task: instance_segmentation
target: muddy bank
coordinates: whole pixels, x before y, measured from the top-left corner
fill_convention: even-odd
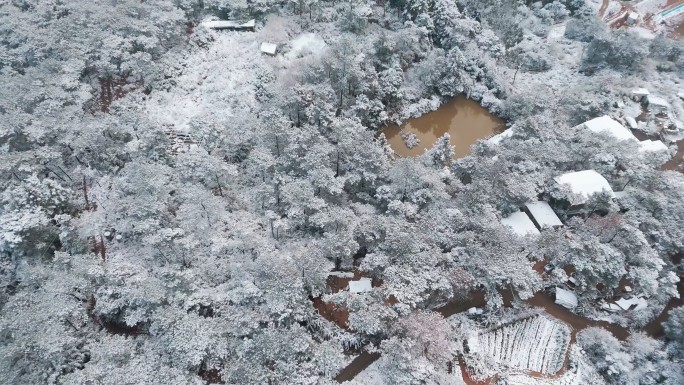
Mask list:
[[[684,140],[680,140],[677,144],[677,151],[675,155],[667,162],[661,167],[661,170],[680,171],[681,167],[684,162]]]
[[[435,311],[439,313],[445,318],[447,318],[455,314],[463,312],[473,307],[482,308],[486,305],[485,293],[481,291],[477,291],[472,294],[468,299],[457,301],[453,301],[435,310]]]
[[[464,96],[458,96],[436,110],[410,120],[400,126],[394,125],[389,125],[382,130],[395,153],[402,157],[414,157],[423,154],[425,150],[431,148],[436,141],[446,133],[450,134],[451,138],[450,142],[455,148],[455,157],[459,158],[469,154],[471,145],[480,140],[501,132],[506,128],[503,120],[493,115],[475,101],[468,99]],[[402,135],[408,135],[413,134],[420,141],[414,148],[408,148]]]
[[[684,277],[680,276],[680,280],[678,284],[678,291],[681,298],[671,298],[670,300],[662,312],[653,320],[648,324],[641,329],[651,337],[658,338],[662,338],[664,335],[664,331],[662,323],[667,320],[669,311],[676,307],[684,306]]]

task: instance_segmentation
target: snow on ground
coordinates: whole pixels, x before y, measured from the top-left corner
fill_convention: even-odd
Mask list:
[[[538,230],[534,224],[525,213],[521,212],[516,212],[507,217],[501,219],[501,224],[509,228],[516,234],[520,236],[525,236],[529,234],[534,235],[539,234]]]
[[[604,20],[613,20],[617,19],[617,17],[621,12],[622,8],[622,4],[618,1],[611,1],[605,9],[602,16]]]
[[[485,378],[496,374],[496,368],[479,364],[491,361],[508,369],[532,371],[549,375],[554,374],[561,370],[570,341],[570,328],[565,324],[542,315],[528,318],[479,334],[468,339],[467,343],[471,353],[467,363],[477,369],[477,377]]]
[[[163,125],[174,126],[177,131],[192,132],[192,125],[214,116],[220,124],[238,113],[242,115],[247,111],[254,111],[257,104],[255,97],[256,76],[259,72],[258,67],[267,65],[265,61],[268,58],[259,51],[260,41],[258,34],[251,32],[208,31],[214,38],[207,49],[198,49],[182,62],[181,74],[172,80],[176,83],[169,91],[160,90],[153,92],[147,106],[149,116]]]
[[[657,13],[665,7],[669,0],[645,0],[638,3],[633,8],[642,15],[654,14]]]
[[[572,346],[570,356],[571,368],[559,376],[547,378],[537,376],[533,376],[523,373],[513,373],[508,376],[508,385],[573,385],[596,384],[599,379],[592,366],[587,362],[585,357],[578,347]]]
[[[349,385],[394,385],[394,383],[388,378],[383,366],[387,364],[385,356],[374,362],[360,373],[353,380],[343,383]],[[459,365],[453,365],[452,373],[437,372],[432,366],[422,368],[431,372],[428,377],[430,379],[425,383],[435,385],[465,385]]]
[[[290,42],[291,48],[284,56],[286,59],[291,60],[309,55],[320,56],[325,50],[327,46],[324,40],[319,36],[313,33],[304,33]]]

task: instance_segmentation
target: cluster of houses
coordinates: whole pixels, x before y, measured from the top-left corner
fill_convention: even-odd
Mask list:
[[[554,178],[556,184],[566,187],[567,194],[565,198],[569,206],[565,213],[571,215],[576,214],[585,207],[590,198],[595,194],[600,193],[606,194],[611,198],[615,198],[616,194],[611,187],[610,183],[597,171],[590,169],[565,173]],[[519,236],[535,236],[545,229],[562,227],[563,223],[549,203],[545,201],[534,201],[526,204],[521,211],[516,212],[500,220],[503,225]],[[583,123],[575,128],[588,130],[597,133],[606,133],[617,141],[631,141],[637,143],[640,152],[662,152],[669,155],[669,148],[661,140],[650,140],[638,141],[630,130],[617,121],[607,116],[602,116]],[[638,310],[647,307],[647,301],[643,297],[631,296],[631,289],[628,285],[625,295],[613,302],[604,302],[600,307],[607,311]],[[566,287],[555,287],[555,303],[572,310],[578,306],[578,298],[572,291],[576,285],[575,277],[570,277],[566,283]],[[489,139],[491,143],[497,143],[513,134],[505,132]],[[648,105],[662,105],[661,100],[652,98]],[[647,93],[642,93],[644,98],[649,97]],[[550,270],[556,268],[549,265]]]
[[[665,98],[661,96],[653,94],[646,88],[637,88],[632,90],[630,96],[632,100],[641,104],[644,114],[652,115],[660,131],[665,134],[676,135],[684,133],[684,124],[673,115],[672,104]],[[632,129],[640,128],[635,116],[626,116],[625,119],[627,125]],[[624,107],[624,103],[620,101],[616,103],[616,107],[620,108]],[[682,96],[684,93],[681,92],[677,94],[677,98],[684,100]]]

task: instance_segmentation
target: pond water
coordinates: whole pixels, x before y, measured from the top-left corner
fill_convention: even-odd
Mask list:
[[[506,128],[503,120],[491,114],[488,110],[481,106],[475,101],[468,99],[464,96],[458,96],[435,110],[417,118],[411,119],[400,126],[394,125],[389,125],[382,130],[395,153],[402,157],[413,157],[423,154],[425,150],[431,148],[436,141],[446,133],[450,134],[451,138],[450,142],[455,148],[455,157],[459,158],[469,154],[470,146],[480,140],[501,132]],[[402,135],[413,133],[420,142],[414,148],[408,148]]]

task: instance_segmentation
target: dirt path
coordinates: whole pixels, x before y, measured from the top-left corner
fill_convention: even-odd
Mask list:
[[[338,383],[342,383],[346,381],[350,381],[353,379],[364,370],[374,362],[380,358],[380,353],[375,353],[363,352],[358,356],[346,367],[341,370],[338,374],[335,379]]]
[[[603,1],[598,13],[599,17],[603,18],[608,7],[610,3],[610,0],[603,0]]]
[[[447,318],[453,315],[467,310],[473,307],[483,308],[486,304],[485,293],[481,291],[477,291],[472,294],[471,297],[466,300],[462,301],[454,301],[435,310],[439,313],[445,318]]]
[[[680,140],[677,144],[678,149],[675,155],[667,162],[661,167],[661,170],[680,171],[681,167],[684,162],[684,140]]]
[[[571,339],[570,344],[575,343],[576,334],[583,329],[590,327],[602,327],[610,331],[617,338],[621,340],[626,340],[631,333],[627,328],[605,321],[592,320],[576,314],[565,308],[556,304],[553,298],[549,295],[544,293],[538,292],[530,299],[525,302],[532,307],[541,307],[546,312],[556,318],[566,323],[572,327]]]

